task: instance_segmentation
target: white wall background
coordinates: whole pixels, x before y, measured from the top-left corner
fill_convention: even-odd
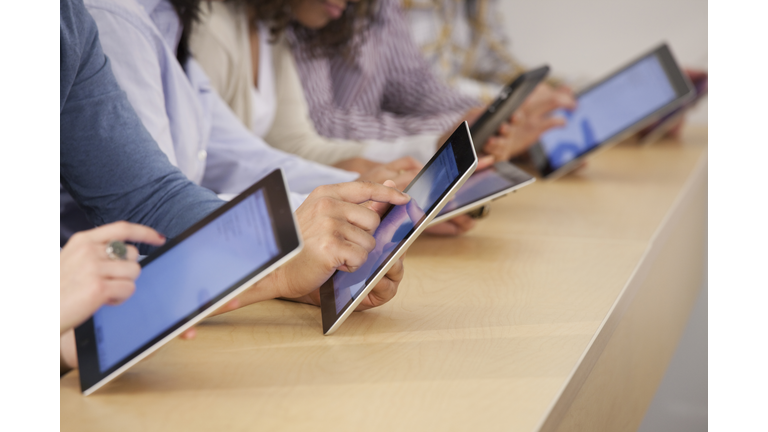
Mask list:
[[[525,0],[498,0],[511,43],[511,50],[518,60],[531,67],[546,63],[552,68],[552,74],[567,81],[577,88],[603,76],[619,66],[664,41],[668,43],[682,67],[708,69],[708,6],[706,0]],[[698,123],[708,121],[705,101],[691,115],[689,121]]]

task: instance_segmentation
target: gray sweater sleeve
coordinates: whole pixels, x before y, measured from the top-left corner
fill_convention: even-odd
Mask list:
[[[90,220],[96,225],[124,220],[149,226],[169,237],[173,237],[220,206],[223,202],[212,192],[194,184],[172,165],[144,127],[112,74],[109,61],[101,49],[96,24],[85,9],[81,0],[60,0],[60,182],[80,205]]]

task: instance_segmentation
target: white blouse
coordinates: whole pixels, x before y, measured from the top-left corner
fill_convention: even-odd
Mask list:
[[[349,140],[329,139],[318,135],[310,118],[305,96],[296,68],[291,50],[284,38],[274,44],[269,44],[270,34],[260,27],[260,44],[258,90],[254,89],[248,21],[239,4],[231,2],[211,2],[209,7],[202,8],[200,22],[195,26],[190,39],[192,52],[209,77],[212,85],[242,122],[254,133],[262,138],[270,145],[286,152],[295,154],[307,159],[330,165],[349,158],[360,157],[384,163],[409,155],[424,163],[434,154],[439,134],[426,134],[403,137],[392,142],[372,140]]]
[[[259,44],[258,87],[251,85],[251,92],[252,96],[251,101],[252,107],[251,130],[259,137],[265,137],[270,130],[274,121],[276,110],[276,96],[274,75],[274,68],[272,62],[272,48],[269,42],[270,36],[269,30],[264,25],[259,25]]]

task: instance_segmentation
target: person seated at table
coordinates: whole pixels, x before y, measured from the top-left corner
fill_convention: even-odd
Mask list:
[[[413,41],[397,0],[362,1],[347,5],[347,1],[340,1],[336,9],[317,6],[315,2],[307,2],[305,16],[299,16],[299,8],[290,7],[295,20],[288,25],[286,35],[293,52],[311,117],[318,132],[323,136],[336,138],[392,140],[415,134],[433,133],[437,136],[453,130],[458,120],[474,121],[484,110],[478,100],[462,95],[449,87],[434,75]],[[499,127],[499,133],[484,144],[484,151],[499,161],[524,153],[547,128],[562,124],[562,120],[548,116],[555,108],[574,108],[573,98],[539,92],[524,102],[528,106]],[[442,144],[446,134],[437,140]]]
[[[428,1],[408,0],[400,0],[405,19],[415,42],[434,73],[462,94],[490,103],[498,94],[503,87],[527,69],[512,56],[509,49],[509,38],[506,32],[499,0],[432,0]]]
[[[487,102],[493,101],[503,86],[528,69],[515,59],[509,47],[511,41],[502,18],[501,0],[432,0],[428,1],[410,0],[401,0],[401,4],[414,40],[429,64],[433,72],[462,94]],[[538,86],[533,97],[542,100],[551,97],[573,98],[573,91],[557,79],[550,79]],[[684,120],[682,116],[678,123],[667,132],[666,136],[678,137]],[[693,82],[702,75],[703,71],[684,69]],[[531,102],[521,106],[523,115],[534,116]]]
[[[210,85],[209,79],[188,51],[189,26],[200,4],[199,0],[89,0],[84,3],[98,25],[103,50],[110,59],[115,77],[147,129],[172,162],[194,182],[221,194],[237,194],[276,167],[283,168],[291,191],[307,194],[317,186],[361,179],[381,182],[387,179],[397,180],[399,170],[418,170],[418,166],[406,162],[391,169],[384,168],[364,171],[363,175],[318,164],[274,149],[246,130]]]
[[[116,222],[96,228],[76,233],[60,252],[60,336],[67,334],[67,339],[62,339],[60,355],[60,369],[63,374],[77,364],[71,330],[83,323],[103,305],[118,305],[131,296],[135,290],[135,282],[140,272],[140,267],[137,261],[139,254],[136,247],[119,243],[125,247],[124,253],[116,255],[111,249],[116,241],[122,242],[129,241],[159,246],[165,243],[165,237],[150,228],[141,225],[124,222]]]
[[[238,117],[242,123],[272,146],[314,161],[357,172],[361,172],[399,157],[417,156],[423,163],[434,151],[435,137],[431,135],[416,135],[398,143],[373,140],[355,140],[333,139],[320,136],[312,123],[292,55],[283,35],[287,22],[276,25],[282,10],[289,4],[283,0],[261,1],[246,1],[233,0],[211,2],[201,9],[198,21],[194,23],[189,42],[191,53],[211,80],[211,84]],[[298,19],[306,15],[307,1],[292,5],[291,11]],[[427,148],[426,156],[419,153],[421,147]]]
[[[85,2],[97,22],[104,51],[112,60],[113,72],[145,126],[167,156],[190,180],[226,197],[234,196],[277,167],[283,168],[289,188],[293,193],[291,202],[294,209],[301,203],[304,195],[320,185],[345,182],[357,179],[379,182],[392,178],[401,190],[408,184],[420,167],[414,160],[399,160],[387,165],[362,167],[361,174],[325,166],[274,149],[248,132],[211,88],[208,78],[188,53],[188,25],[181,22],[179,13],[190,23],[199,8],[200,0],[142,0],[112,1],[106,0]],[[64,190],[61,194],[61,245],[65,244],[71,233],[88,226],[87,219]]]
[[[221,205],[223,201],[212,192],[191,182],[178,168],[173,166],[146,129],[112,74],[111,63],[102,51],[95,22],[85,9],[82,0],[60,0],[60,183],[74,198],[94,225],[103,225],[122,220],[147,226],[168,237],[174,237]],[[368,252],[376,245],[372,235],[380,221],[380,217],[389,204],[406,204],[411,198],[394,188],[394,182],[386,181],[384,185],[368,182],[353,182],[321,186],[311,192],[295,212],[305,247],[297,256],[238,296],[239,306],[274,298],[286,298],[319,306],[318,288],[337,270],[352,271],[366,261]],[[60,273],[63,291],[74,293],[79,289],[85,290],[85,299],[70,301],[67,294],[62,305],[62,352],[74,353],[73,327],[104,301],[124,298],[124,289],[106,296],[104,291],[79,285],[95,272],[108,279],[115,279],[111,272],[129,270],[119,279],[133,278],[136,266],[99,266],[107,254],[103,239],[132,239],[131,235],[106,229],[78,234],[62,251]],[[386,303],[395,295],[405,270],[400,259],[357,309],[363,310]],[[149,244],[158,245],[163,241],[149,232]],[[143,244],[138,250],[146,253],[152,250]],[[76,367],[76,359],[70,358],[69,366]]]
[[[401,156],[401,161],[411,161],[408,151],[392,154],[392,143],[373,140],[355,141],[325,138],[317,134],[309,117],[302,89],[290,51],[282,37],[282,29],[276,28],[270,30],[268,22],[257,18],[262,15],[272,16],[276,8],[284,7],[283,0],[273,1],[259,1],[247,3],[238,1],[214,1],[201,8],[199,19],[193,25],[189,43],[191,53],[209,77],[212,85],[245,126],[272,146],[310,160],[361,173],[383,164],[369,159],[371,157],[387,163]],[[406,170],[415,166],[399,162]],[[297,10],[307,6],[303,3],[296,5]]]
[[[426,162],[446,137],[438,139],[435,134],[413,135],[392,141],[329,139],[318,135],[309,117],[301,83],[297,74],[292,54],[283,35],[289,18],[313,20],[316,12],[312,2],[300,2],[290,5],[290,15],[283,12],[289,4],[284,0],[260,1],[233,1],[211,2],[201,9],[199,21],[194,23],[189,42],[191,53],[211,79],[211,84],[238,116],[242,123],[275,147],[316,161],[359,172],[381,165],[370,159],[385,162],[404,157],[411,161],[410,156]],[[428,230],[432,234],[453,235],[466,232],[475,225],[470,217],[462,215]],[[402,158],[392,163],[405,170],[403,177],[410,179],[417,173]]]

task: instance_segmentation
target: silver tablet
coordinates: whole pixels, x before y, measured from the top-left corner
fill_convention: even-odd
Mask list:
[[[682,105],[696,95],[691,82],[679,67],[667,45],[663,44],[637,58],[622,68],[577,94],[577,108],[571,112],[560,109],[558,114],[566,119],[565,127],[554,128],[542,134],[540,141],[529,150],[533,163],[545,178],[556,178],[579,166],[583,159],[593,152],[607,147],[634,133]]]
[[[102,306],[91,318],[75,330],[81,389],[87,395],[92,393],[171,340],[284,263],[300,251],[302,242],[289,202],[286,185],[281,170],[276,170],[141,261],[142,269],[133,295],[119,306]]]
[[[380,224],[374,234],[376,245],[373,251],[369,252],[366,263],[352,273],[337,271],[320,289],[322,320],[324,334],[328,335],[336,331],[381,279],[445,205],[451,195],[463,185],[477,167],[477,157],[469,132],[468,124],[464,122],[423,168],[405,190],[412,198],[408,204],[391,207],[382,217]]]
[[[535,182],[534,177],[509,162],[498,162],[488,168],[474,173],[440,212],[430,225],[434,225],[471,211],[485,204],[503,197],[510,193]]]

